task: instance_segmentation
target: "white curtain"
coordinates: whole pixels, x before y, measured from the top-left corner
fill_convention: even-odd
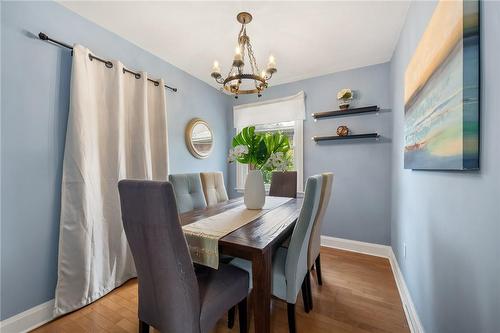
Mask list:
[[[142,72],[139,79],[123,71],[123,64],[114,60],[110,69],[103,63],[89,58],[90,50],[76,44],[73,51],[70,105],[63,169],[58,271],[54,314],[60,315],[74,310],[92,302],[136,275],[133,261],[122,226],[117,182],[122,179],[166,180],[168,164],[167,145],[167,130],[163,81],[157,86],[147,80],[147,74]]]
[[[269,100],[262,102],[253,103],[235,106],[233,108],[233,116],[234,126],[237,130],[247,126],[254,125],[277,123],[281,122],[301,120],[305,120],[305,93],[302,91],[294,95],[282,98]]]

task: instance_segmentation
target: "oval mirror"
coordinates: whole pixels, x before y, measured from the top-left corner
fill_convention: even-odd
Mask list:
[[[213,134],[210,128],[204,120],[197,118],[191,120],[188,124],[186,128],[185,135],[186,144],[189,150],[194,157],[202,159],[207,158],[210,154],[213,148]]]

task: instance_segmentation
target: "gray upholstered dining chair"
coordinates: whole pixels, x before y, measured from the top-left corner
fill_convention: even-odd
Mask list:
[[[297,171],[288,171],[282,172],[276,171],[272,173],[271,182],[269,193],[270,196],[284,197],[288,197],[297,198]]]
[[[196,209],[206,208],[207,206],[202,187],[200,175],[199,173],[187,173],[185,174],[173,174],[169,175],[169,180],[173,186],[177,202],[177,205],[180,213],[184,213]]]
[[[249,286],[249,278],[248,273],[234,266],[220,264],[218,271],[208,268],[194,269],[179,219],[173,188],[169,182],[122,180],[118,184],[119,189],[123,224],[125,232],[137,269],[139,293],[139,333],[147,333],[150,325],[162,332],[204,333],[212,330],[218,319],[237,303],[239,305],[240,323],[240,332],[247,332],[246,303]]]
[[[226,189],[222,172],[201,172],[200,175],[203,191],[206,201],[206,202],[209,207],[221,202],[227,201],[228,197]]]
[[[322,279],[320,255],[321,239],[321,228],[326,210],[328,206],[331,194],[333,179],[333,173],[322,173],[321,175],[323,180],[322,183],[318,210],[313,223],[308,249],[308,267],[310,272],[315,264],[317,280],[319,285],[322,285]],[[311,310],[313,306],[311,287],[308,283],[308,305]]]
[[[311,234],[312,226],[318,210],[323,179],[321,175],[317,175],[308,178],[303,203],[300,214],[294,227],[288,248],[280,247],[276,250],[273,257],[272,278],[272,294],[276,297],[287,302],[289,330],[292,333],[296,332],[295,323],[295,305],[300,288],[304,298],[304,303],[307,303],[305,295],[306,291],[306,284],[304,283],[309,272],[309,269],[307,260],[309,239]],[[251,262],[240,258],[236,258],[230,264],[245,269],[251,274],[252,269]],[[307,304],[305,304],[307,312]]]

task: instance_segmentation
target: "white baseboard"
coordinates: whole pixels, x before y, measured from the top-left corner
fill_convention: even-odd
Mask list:
[[[21,333],[28,332],[48,322],[54,318],[53,314],[54,308],[54,299],[51,300],[36,306],[23,312],[1,321],[0,326],[0,333]]]
[[[400,296],[408,324],[412,333],[425,333],[410,294],[399,266],[391,246],[363,242],[321,235],[321,245],[324,246],[348,251],[361,253],[386,258],[389,260]]]
[[[425,333],[424,329],[420,320],[414,304],[411,297],[409,290],[405,282],[404,277],[401,271],[397,259],[391,247],[389,259],[391,266],[395,279],[399,292],[403,305],[404,310],[412,333]]]
[[[321,245],[327,247],[328,247],[366,254],[380,257],[389,258],[390,254],[392,250],[390,246],[363,242],[345,239],[321,235]]]

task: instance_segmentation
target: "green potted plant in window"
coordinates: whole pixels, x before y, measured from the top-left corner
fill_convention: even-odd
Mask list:
[[[245,204],[248,209],[261,209],[265,203],[265,192],[264,181],[262,171],[286,171],[291,164],[292,156],[291,149],[288,137],[281,133],[256,133],[254,125],[242,129],[232,140],[232,147],[229,152],[228,160],[230,163],[237,162],[249,165],[249,171],[245,182],[244,199]]]

